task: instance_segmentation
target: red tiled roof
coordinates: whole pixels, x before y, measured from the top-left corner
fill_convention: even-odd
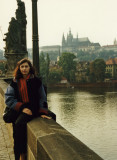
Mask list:
[[[111,59],[110,59],[106,61],[106,65],[108,65],[117,64],[117,58],[113,58]]]

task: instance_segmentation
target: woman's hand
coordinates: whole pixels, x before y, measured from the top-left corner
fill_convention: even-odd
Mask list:
[[[42,118],[51,119],[53,118],[50,117],[45,115],[41,115]]]
[[[26,108],[25,108],[21,111],[29,115],[32,115],[32,111],[30,109]]]

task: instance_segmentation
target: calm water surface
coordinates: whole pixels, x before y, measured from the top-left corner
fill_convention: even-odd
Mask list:
[[[60,124],[80,140],[93,150],[105,160],[117,160],[117,89],[106,90],[98,89],[78,90],[80,89],[49,89],[48,92],[48,103],[50,107],[50,108],[57,116],[57,122]]]

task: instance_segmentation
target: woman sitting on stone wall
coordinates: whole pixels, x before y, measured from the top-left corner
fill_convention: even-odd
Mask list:
[[[28,59],[22,59],[22,60],[18,62],[17,66],[14,73],[15,78],[12,81],[10,85],[9,85],[5,94],[5,101],[6,105],[12,108],[17,111],[18,115],[16,120],[13,124],[13,132],[14,144],[14,148],[15,160],[26,160],[27,144],[27,132],[26,127],[27,123],[35,117],[39,116],[39,115],[43,118],[51,119],[52,118],[48,116],[48,111],[47,100],[43,85],[41,81],[38,77],[36,77],[34,68],[31,63]]]

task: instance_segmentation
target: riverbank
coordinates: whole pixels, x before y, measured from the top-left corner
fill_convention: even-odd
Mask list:
[[[62,84],[58,83],[60,84],[49,84],[47,85],[49,89],[50,88],[54,88],[52,87],[57,88],[117,88],[117,82],[100,82],[96,83],[73,83],[69,84],[71,83]]]
[[[49,88],[117,88],[117,80],[114,81],[106,82],[89,83],[63,83],[65,84],[60,83],[54,84],[55,83],[52,84],[48,83],[47,86]],[[1,79],[2,79],[8,83],[13,79],[11,78],[0,78]]]

